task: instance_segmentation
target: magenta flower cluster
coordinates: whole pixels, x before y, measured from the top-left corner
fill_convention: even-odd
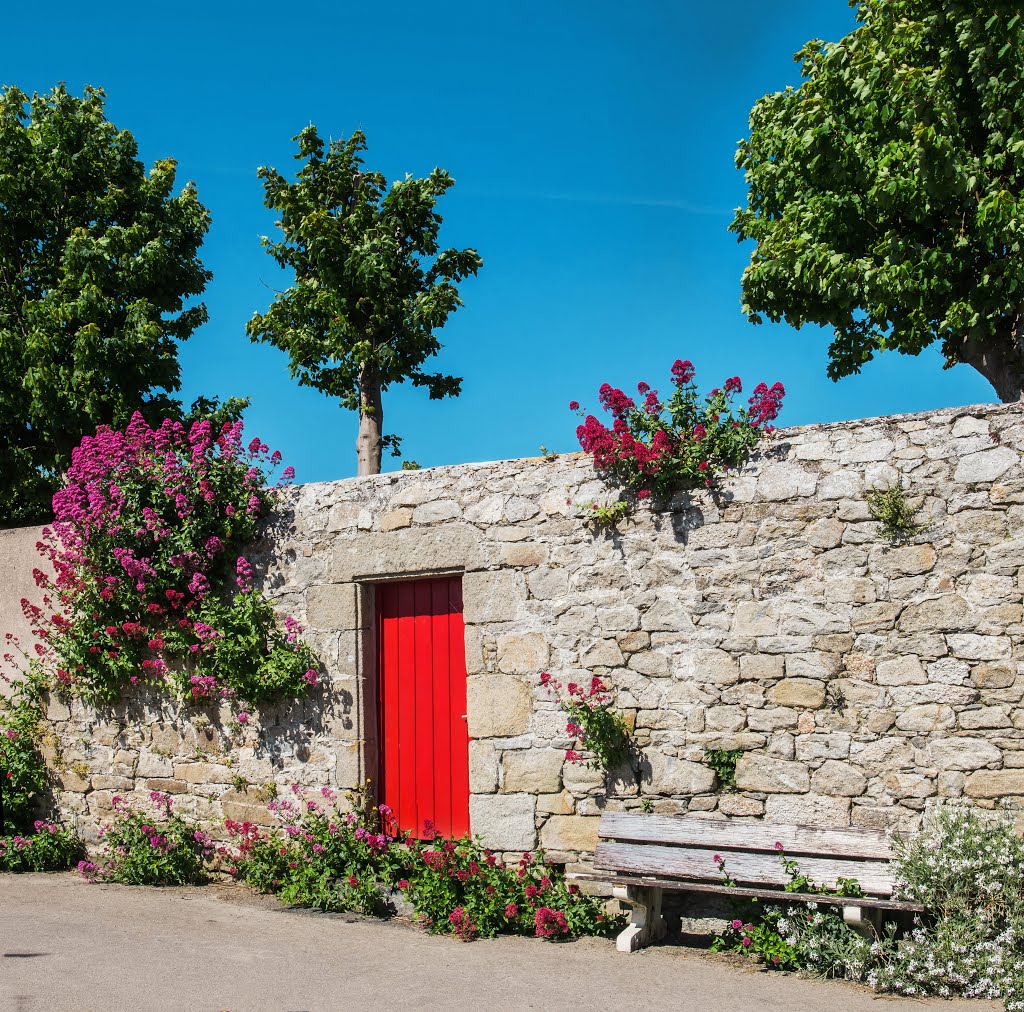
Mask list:
[[[102,427],[74,450],[65,486],[53,497],[55,520],[38,547],[52,565],[53,579],[37,569],[36,580],[44,594],[42,607],[22,602],[58,685],[95,703],[115,703],[130,684],[175,685],[183,696],[199,701],[238,696],[254,701],[283,693],[300,694],[316,683],[315,658],[297,636],[301,630],[292,619],[280,630],[272,610],[258,590],[248,552],[281,487],[293,480],[294,470],[285,467],[276,486],[268,488],[268,475],[281,464],[281,455],[256,438],[244,445],[242,423],[226,424],[216,433],[207,420],[188,426],[169,419],[152,428],[137,412],[123,431]]]
[[[584,417],[576,432],[582,449],[591,455],[598,472],[639,500],[654,496],[665,501],[679,488],[698,485],[712,488],[729,470],[742,466],[761,437],[774,431],[773,424],[781,409],[785,391],[781,383],[757,385],[745,407],[734,408],[733,400],[743,390],[740,377],[731,377],[702,398],[695,383],[695,369],[690,361],[677,360],[671,367],[672,394],[665,399],[645,381],[637,385],[640,402],[607,382],[601,386],[598,397],[602,408],[612,416],[611,427],[581,410],[578,401],[570,401],[569,408]]]

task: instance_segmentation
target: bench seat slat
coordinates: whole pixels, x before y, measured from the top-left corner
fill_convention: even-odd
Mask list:
[[[888,861],[892,859],[891,847],[885,835],[869,830],[839,829],[822,829],[814,827],[697,819],[687,817],[605,812],[599,824],[599,838],[608,840],[648,842],[664,845],[691,846],[730,850],[773,851],[775,842],[781,842],[788,857],[831,855],[838,858],[874,858]]]
[[[726,863],[726,871],[734,881],[756,886],[784,886],[789,880],[776,854],[731,851],[727,846],[719,847],[717,851],[706,848],[686,848],[653,844],[620,843],[601,840],[596,847],[594,862],[595,870],[671,877],[722,884],[722,875],[713,859],[715,853],[720,853]],[[799,870],[817,885],[835,889],[838,877],[856,879],[863,891],[870,895],[890,897],[893,889],[893,875],[886,863],[807,855],[799,858]]]
[[[694,882],[683,879],[661,878],[642,875],[630,875],[577,872],[568,877],[573,879],[623,884],[653,887],[682,892],[695,892],[770,900],[782,903],[798,903],[813,902],[825,905],[844,906],[862,906],[874,909],[915,912],[920,912],[925,909],[924,905],[909,901],[888,899],[870,896],[858,897],[839,897],[808,893],[787,893],[779,889],[728,887],[724,885]]]

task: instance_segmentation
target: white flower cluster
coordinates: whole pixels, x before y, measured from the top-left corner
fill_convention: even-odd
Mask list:
[[[839,908],[791,906],[772,910],[778,935],[798,953],[800,965],[816,974],[865,981],[875,990],[914,997],[929,996],[1005,999],[1007,1012],[1024,1012],[1024,841],[1016,834],[1012,817],[949,804],[930,811],[920,832],[905,841],[894,841],[899,895],[921,903],[926,909],[910,932],[901,936],[892,924],[873,940],[866,939],[844,923]]]

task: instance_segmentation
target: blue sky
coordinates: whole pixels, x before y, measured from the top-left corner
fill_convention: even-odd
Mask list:
[[[942,372],[939,354],[883,355],[860,375],[835,384],[825,378],[827,333],[748,323],[740,311],[739,279],[750,254],[726,229],[746,190],[733,158],[754,100],[799,79],[792,55],[808,38],[838,39],[855,25],[846,0],[790,0],[783,4],[640,0],[628,6],[606,0],[450,0],[442,6],[408,2],[210,3],[188,7],[115,2],[92,6],[55,0],[42,18],[22,4],[6,10],[0,45],[0,82],[42,92],[62,80],[76,93],[88,82],[108,91],[108,117],[137,136],[143,160],[177,157],[181,182],[193,178],[214,219],[203,257],[215,276],[205,295],[211,321],[182,348],[183,395],[251,396],[246,428],[283,452],[303,482],[353,475],[356,416],[289,378],[284,354],[247,341],[244,323],[287,282],[258,244],[274,228],[255,169],[263,163],[291,171],[292,137],[309,121],[336,138],[360,126],[368,136],[367,164],[391,177],[443,166],[458,182],[441,201],[443,245],[477,247],[485,268],[463,286],[465,305],[443,331],[439,367],[465,378],[461,398],[431,403],[421,391],[395,387],[385,398],[385,430],[404,436],[403,456],[427,465],[534,455],[541,443],[560,452],[577,449],[570,398],[596,408],[596,388],[605,380],[627,388],[641,379],[665,388],[671,361],[690,357],[707,388],[738,372],[747,386],[781,379],[789,392],[780,424],[837,420],[994,400],[990,386],[968,366]]]

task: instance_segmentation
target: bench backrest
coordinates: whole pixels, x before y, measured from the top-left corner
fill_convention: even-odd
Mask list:
[[[887,837],[871,830],[832,829],[765,823],[745,823],[687,817],[605,812],[600,819],[595,861],[596,870],[705,883],[722,882],[724,875],[715,859],[716,855],[724,859],[724,872],[735,882],[746,886],[783,887],[791,880],[782,865],[782,856],[797,861],[800,872],[816,884],[834,889],[838,878],[856,879],[865,895],[889,897],[893,890],[892,853]]]

